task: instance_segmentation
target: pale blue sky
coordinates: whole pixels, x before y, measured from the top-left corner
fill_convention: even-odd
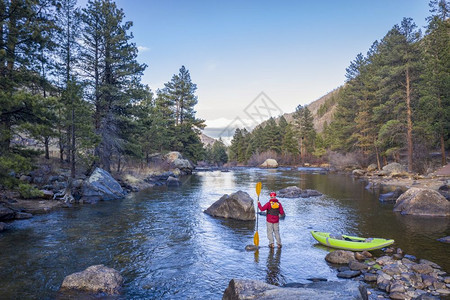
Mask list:
[[[411,17],[420,28],[426,25],[425,19],[429,14],[428,0],[385,0],[367,1],[363,0],[307,1],[181,1],[116,0],[117,6],[123,9],[127,20],[133,21],[134,42],[140,48],[139,61],[149,65],[142,80],[154,90],[163,87],[183,64],[190,72],[192,81],[198,85],[197,93],[199,102],[196,108],[198,117],[206,119],[209,127],[206,133],[216,137],[224,126],[236,119],[246,119],[245,109],[262,91],[274,102],[282,112],[292,112],[298,104],[307,105],[345,82],[345,69],[360,51],[365,54],[373,42],[382,38],[395,24],[399,24],[404,17]]]

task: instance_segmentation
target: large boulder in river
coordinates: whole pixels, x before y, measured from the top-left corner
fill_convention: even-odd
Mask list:
[[[116,295],[120,293],[120,289],[123,283],[123,278],[117,270],[101,265],[94,265],[81,272],[74,273],[65,277],[60,289],[62,291],[73,290],[97,294],[102,293],[109,295]]]
[[[400,188],[395,189],[397,190],[383,194],[380,194],[379,197],[379,201],[385,203],[395,203],[396,200],[400,197],[403,192]]]
[[[354,252],[345,250],[336,250],[327,254],[325,258],[326,261],[331,263],[338,264],[347,264],[351,262],[352,261],[356,260]]]
[[[101,200],[110,200],[119,199],[124,197],[125,193],[120,184],[106,171],[100,168],[96,168],[90,177],[83,184],[81,201],[90,203],[94,203]]]
[[[306,198],[316,196],[321,196],[322,194],[316,190],[312,190],[308,189],[304,190],[301,189],[296,186],[291,186],[286,188],[285,188],[277,192],[277,197],[282,198],[300,198],[298,197]]]
[[[180,152],[174,151],[172,151],[165,155],[165,157],[166,161],[173,165],[174,167],[187,174],[191,174],[193,169],[194,169],[194,165],[188,160],[184,158],[183,157]]]
[[[281,299],[285,300],[310,299],[361,299],[361,293],[359,290],[359,283],[354,281],[316,282],[305,284],[298,284],[298,287],[280,287],[256,280],[238,279],[232,279],[223,294],[222,300],[229,300],[252,299],[264,300]]]
[[[446,199],[450,201],[450,187],[448,185],[444,185],[438,188],[438,192],[443,195]]]
[[[15,218],[15,212],[9,208],[4,206],[4,205],[0,203],[0,221],[2,221],[11,220]]]
[[[450,236],[445,236],[447,237],[443,237],[438,239],[437,240],[444,243],[449,243],[450,245]],[[0,230],[1,228],[1,222],[0,224]]]
[[[247,192],[239,191],[230,195],[224,194],[219,200],[212,204],[209,208],[204,211],[205,213],[215,217],[229,218],[234,219],[247,221],[256,219],[255,215],[255,211],[253,199],[249,195]]]
[[[276,160],[274,159],[266,159],[260,166],[260,167],[267,168],[277,168],[278,166],[278,164]]]
[[[367,167],[366,171],[367,169],[367,172],[373,172],[377,170],[378,168],[377,164],[371,164]]]
[[[450,202],[443,196],[435,190],[419,188],[410,188],[397,199],[393,211],[408,215],[431,216],[446,217],[450,216]]]
[[[398,163],[394,162],[395,163],[391,163],[383,167],[381,173],[385,175],[392,175],[405,173],[407,171],[405,167],[402,165]]]

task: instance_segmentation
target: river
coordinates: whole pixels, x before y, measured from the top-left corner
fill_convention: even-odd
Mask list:
[[[117,299],[220,299],[231,278],[255,279],[278,285],[293,282],[307,283],[309,277],[320,277],[339,282],[335,270],[323,260],[328,250],[315,242],[308,231],[315,230],[369,237],[395,238],[394,246],[402,248],[407,253],[439,263],[446,271],[450,271],[448,244],[440,243],[435,239],[450,235],[450,218],[420,218],[395,214],[392,205],[378,202],[378,194],[365,190],[365,183],[344,175],[283,169],[270,170],[254,169],[239,169],[228,172],[202,172],[183,178],[183,187],[175,188],[160,187],[130,195],[121,200],[103,202],[93,205],[81,205],[14,222],[9,230],[0,233],[0,299],[54,299],[58,297],[57,292],[65,276],[83,270],[92,265],[103,264],[119,271],[124,278],[123,294]],[[320,191],[324,196],[302,199],[280,199],[288,216],[279,224],[284,248],[272,250],[268,249],[264,217],[259,216],[259,232],[261,248],[257,253],[244,251],[245,245],[252,244],[256,223],[214,218],[202,212],[223,195],[243,190],[256,200],[255,183],[262,181],[261,203],[267,202],[269,192],[293,185]]]

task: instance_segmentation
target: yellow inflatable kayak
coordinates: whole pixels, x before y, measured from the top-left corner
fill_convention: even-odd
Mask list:
[[[312,236],[320,243],[326,246],[334,248],[355,251],[373,250],[378,249],[389,246],[395,242],[391,239],[375,238],[367,238],[357,237],[345,235],[335,235],[325,232],[311,231]]]

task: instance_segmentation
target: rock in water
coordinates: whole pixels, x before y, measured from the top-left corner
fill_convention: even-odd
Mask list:
[[[121,186],[109,173],[104,170],[100,168],[96,168],[92,174],[85,182],[83,186],[81,201],[92,203],[102,200],[108,200],[119,199],[124,197],[125,193]]]
[[[66,276],[61,286],[61,291],[72,290],[94,293],[104,293],[110,295],[118,295],[123,282],[123,279],[119,272],[114,269],[106,267],[103,265],[94,265],[81,272],[74,273],[70,275]]]
[[[0,203],[0,221],[13,220],[15,216],[15,212],[9,208],[5,207],[4,205]]]
[[[183,172],[187,174],[191,174],[193,169],[195,168],[193,164],[188,160],[184,158],[183,157],[180,152],[172,151],[174,152],[170,152],[164,156],[167,162],[168,162]]]
[[[355,260],[355,257],[354,252],[350,251],[342,250],[336,250],[332,252],[331,252],[326,255],[325,260],[331,263],[338,264],[347,264],[351,261]]]
[[[277,192],[277,196],[280,198],[292,198],[301,197],[303,192],[303,190],[296,186],[289,186],[289,187],[282,189]]]
[[[277,192],[277,196],[280,198],[298,198],[300,197],[305,198],[323,195],[319,192],[315,190],[311,190],[309,189],[303,190],[296,186],[289,186],[289,187],[282,189]]]
[[[450,216],[450,202],[443,196],[435,190],[419,188],[410,188],[397,199],[394,207],[394,211],[402,214],[411,215],[428,216],[445,217]]]
[[[448,237],[445,237],[438,239],[438,241],[446,243],[450,243],[450,236],[446,236]]]
[[[245,248],[245,250],[250,251],[256,251],[260,248],[258,246],[254,245],[247,245]]]
[[[266,159],[260,166],[260,167],[267,168],[277,168],[278,166],[278,162],[274,159]]]
[[[166,182],[167,186],[173,187],[177,187],[182,185],[182,182],[177,178],[170,176],[169,176]]]
[[[401,189],[396,189],[395,191],[386,193],[384,194],[380,194],[379,199],[380,202],[389,203],[395,203],[399,196],[400,197],[403,192]]]
[[[253,200],[247,192],[239,191],[230,195],[224,194],[219,200],[212,204],[209,208],[204,211],[205,213],[215,217],[219,217],[235,219],[240,220],[256,220],[255,211]]]
[[[232,279],[223,294],[223,300],[254,299],[281,299],[285,300],[310,299],[340,299],[344,300],[349,299],[361,299],[361,294],[359,290],[359,283],[354,281],[338,282],[314,282],[309,284],[297,285],[299,287],[280,287],[268,284],[261,281],[241,279]]]

